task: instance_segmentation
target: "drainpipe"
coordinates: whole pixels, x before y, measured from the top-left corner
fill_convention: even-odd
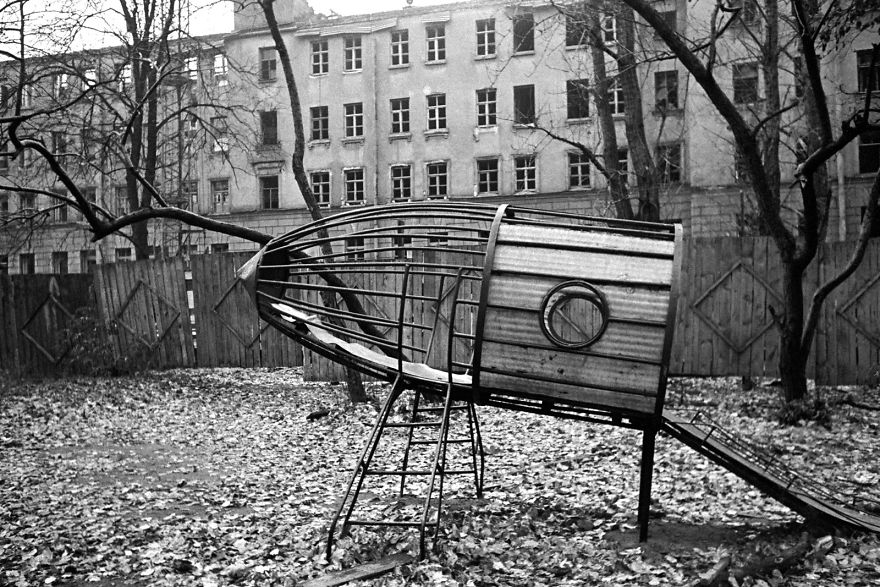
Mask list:
[[[373,154],[374,182],[374,188],[375,204],[380,204],[378,191],[379,173],[378,165],[379,163],[379,149],[380,137],[378,115],[377,78],[377,42],[376,35],[371,32],[370,36],[372,40],[372,77],[371,82],[372,86],[373,108],[374,139]]]
[[[838,224],[838,237],[840,241],[845,241],[847,237],[846,214],[845,163],[844,150],[842,149],[835,156],[837,179]],[[842,120],[842,95],[838,93],[835,100],[835,109],[838,122]],[[836,79],[841,80],[841,75],[840,54],[835,55]]]

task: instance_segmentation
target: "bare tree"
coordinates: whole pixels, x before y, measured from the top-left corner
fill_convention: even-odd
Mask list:
[[[730,18],[737,18],[739,10],[719,0],[713,13],[708,39],[685,39],[669,25],[647,0],[622,0],[653,28],[671,52],[690,73],[729,128],[756,199],[761,220],[774,241],[782,266],[783,306],[773,309],[781,340],[779,367],[785,399],[790,401],[804,398],[807,390],[806,361],[811,350],[822,305],[829,293],[851,275],[862,260],[880,199],[880,172],[865,199],[866,212],[849,262],[845,268],[820,286],[809,301],[805,296],[803,278],[826,234],[832,197],[826,166],[829,160],[860,135],[878,127],[872,116],[870,84],[865,94],[864,105],[843,121],[840,131],[835,134],[826,91],[822,84],[820,55],[817,40],[824,21],[818,5],[810,0],[789,0],[786,5],[791,15],[791,26],[803,57],[802,78],[804,97],[800,102],[810,134],[795,173],[801,197],[801,214],[795,226],[791,226],[782,214],[776,157],[769,159],[774,146],[762,148],[760,136],[765,126],[776,123],[786,108],[776,103],[777,108],[766,112],[761,120],[748,119],[717,79],[717,49]],[[776,0],[767,3],[767,18],[778,24]],[[766,67],[771,67],[776,52],[771,38]],[[875,46],[870,73],[874,73],[880,52],[880,47]]]

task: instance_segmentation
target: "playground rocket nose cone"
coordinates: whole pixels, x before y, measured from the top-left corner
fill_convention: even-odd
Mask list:
[[[561,406],[648,418],[661,414],[679,274],[681,226],[622,221],[483,204],[428,202],[357,208],[305,225],[273,240],[241,270],[254,296],[262,318],[306,347],[326,357],[390,382],[403,378],[408,386],[443,393],[448,387],[481,403],[505,402],[508,407],[552,413]]]
[[[257,271],[265,249],[262,249],[252,257],[241,267],[237,270],[237,276],[244,284],[252,299],[256,302],[257,295],[256,290]]]

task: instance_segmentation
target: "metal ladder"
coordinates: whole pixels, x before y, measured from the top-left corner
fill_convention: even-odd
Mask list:
[[[421,407],[422,393],[416,390],[408,421],[400,422],[389,421],[394,406],[406,390],[401,377],[398,377],[381,409],[376,423],[352,474],[345,493],[330,524],[326,555],[329,561],[334,544],[336,527],[342,518],[341,538],[354,526],[414,527],[419,529],[419,557],[423,559],[426,553],[426,532],[433,529],[434,546],[438,537],[445,479],[447,475],[473,475],[477,497],[482,497],[484,466],[484,453],[477,416],[473,403],[469,401],[453,401],[451,383],[447,388],[445,400],[442,406]],[[352,516],[367,477],[400,476],[398,497],[403,498],[407,479],[415,476],[428,477],[421,514],[416,519],[356,518]],[[406,430],[406,439],[400,468],[372,468],[372,461],[383,439],[390,440],[388,432],[394,429]],[[447,468],[447,447],[452,444],[470,445],[470,466],[460,469]],[[411,468],[411,458],[420,446],[433,447],[433,454],[428,456],[429,464],[427,468]],[[466,435],[449,438],[453,412],[464,412],[465,418],[457,419],[459,424],[466,424]],[[431,430],[437,433],[433,438],[420,438],[416,430]],[[436,417],[425,420],[423,416],[431,414]],[[385,508],[383,515],[387,514],[390,508]]]

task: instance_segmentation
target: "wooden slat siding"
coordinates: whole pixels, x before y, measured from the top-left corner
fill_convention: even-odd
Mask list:
[[[567,352],[563,350],[545,350],[488,342],[483,343],[482,368],[512,375],[523,375],[541,378],[560,379],[572,384],[604,388],[618,389],[633,393],[652,394],[656,392],[660,374],[659,366],[601,357],[588,357],[576,352]],[[483,382],[481,377],[482,384],[492,387],[491,379]],[[536,388],[532,392],[540,394],[540,389]]]
[[[177,257],[176,261],[174,285],[176,286],[176,295],[183,305],[184,315],[182,318],[180,333],[182,335],[179,340],[184,365],[191,367],[196,366],[194,341],[193,336],[193,326],[190,320],[190,315],[189,302],[187,294],[186,275],[186,265],[182,257]]]
[[[553,243],[566,247],[583,247],[588,240],[590,248],[598,248],[627,253],[633,252],[672,257],[674,250],[674,242],[669,233],[653,238],[644,238],[617,234],[578,230],[576,226],[569,229],[528,225],[516,225],[504,224],[501,229],[498,240],[498,244],[515,244],[520,245]]]
[[[0,338],[0,369],[4,369],[16,376],[20,375],[21,362],[18,351],[18,332],[16,316],[14,309],[15,301],[11,277],[7,275],[0,275],[0,328],[4,334]]]
[[[214,321],[207,315],[211,308],[210,293],[216,286],[216,277],[212,271],[212,263],[215,255],[193,255],[190,260],[192,276],[192,286],[195,311],[197,352],[196,353],[198,367],[214,367],[219,365],[217,349],[219,336],[216,332]]]
[[[541,390],[540,396],[550,399],[557,399],[600,406],[614,407],[641,413],[653,413],[656,402],[656,397],[634,394],[626,394],[577,385],[571,385],[559,383],[550,383],[521,376],[512,376],[484,371],[480,373],[482,384],[492,388],[527,394],[535,394],[536,388]]]
[[[653,361],[657,362],[661,359],[662,349],[665,332],[665,326],[626,324],[618,322],[609,322],[608,326],[600,339],[584,351],[588,353],[617,356],[621,358]],[[553,346],[552,342],[547,339],[540,326],[541,313],[489,308],[484,333],[485,339],[513,345],[522,345]]]
[[[533,248],[521,246],[499,245],[496,249],[493,271],[506,272],[573,279],[600,280],[638,284],[647,282],[666,285],[671,282],[672,268],[672,260],[627,257],[591,252],[562,252],[547,248]]]
[[[601,289],[608,301],[610,316],[618,318],[623,318],[665,324],[669,295],[668,291],[611,286],[602,286]],[[490,307],[501,308],[526,308],[538,310],[545,295],[552,287],[564,281],[564,279],[558,279],[508,275],[501,274],[493,276],[488,302]]]

